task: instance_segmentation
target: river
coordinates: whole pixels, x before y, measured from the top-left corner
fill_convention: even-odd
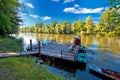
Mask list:
[[[119,65],[120,67],[120,37],[118,36],[108,36],[92,35],[79,35],[81,36],[81,40],[82,44],[86,46],[88,48],[92,50],[94,50],[99,53],[100,53],[99,55],[99,59],[96,60],[100,62],[100,64],[104,63],[103,64],[102,66],[110,68],[116,70],[120,72]],[[62,43],[73,43],[74,41],[74,36],[76,35],[68,35],[64,34],[66,35],[60,34],[61,35],[55,34],[43,34],[27,33],[21,33],[17,36],[21,37],[21,35],[24,39],[24,44],[29,44],[31,38],[33,42],[33,43],[37,43],[37,41],[42,40],[49,40]],[[64,74],[62,73],[66,74],[64,76],[70,77],[74,77],[77,80],[102,80],[102,78],[100,78],[90,73],[89,74],[89,70],[88,66],[85,66],[85,70],[78,69],[76,68],[72,69],[68,67],[64,66],[63,69],[60,69],[56,67],[48,66],[47,65],[47,69],[51,71],[52,73],[57,74],[57,73],[60,74]],[[93,64],[93,62],[89,62],[92,64]],[[94,63],[96,63],[95,60]]]

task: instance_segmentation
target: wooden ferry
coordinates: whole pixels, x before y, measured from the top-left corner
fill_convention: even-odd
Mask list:
[[[90,73],[95,74],[98,76],[106,78],[110,80],[120,80],[120,72],[117,72],[113,70],[104,68],[100,68],[95,66],[90,66]]]

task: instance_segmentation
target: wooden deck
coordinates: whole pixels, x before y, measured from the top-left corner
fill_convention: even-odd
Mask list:
[[[42,47],[39,48],[41,48],[40,51],[40,55],[48,56],[51,57],[58,58],[71,61],[75,61],[76,57],[76,55],[74,51],[73,52],[69,52],[69,46],[70,48],[71,44],[64,44],[54,43],[52,42],[47,45],[43,45]],[[19,56],[32,55],[39,54],[39,50],[37,46],[39,45],[37,45],[31,48],[34,50],[30,51],[24,52],[26,51],[22,52],[12,52],[0,53],[0,58],[8,57],[13,56]]]
[[[71,52],[69,51],[69,47],[72,45],[68,44],[65,44],[53,43],[48,44],[50,45],[45,45],[41,47],[41,55],[44,55],[52,57],[59,58],[72,61],[75,61],[75,56],[76,58],[75,54],[76,56],[75,52]]]

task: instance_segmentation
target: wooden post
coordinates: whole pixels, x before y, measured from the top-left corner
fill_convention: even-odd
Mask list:
[[[30,38],[30,51],[32,51],[32,40]]]
[[[61,58],[62,60],[62,55],[63,51],[61,51]]]
[[[38,46],[39,54],[39,58],[41,55],[41,45],[39,40],[38,42]]]

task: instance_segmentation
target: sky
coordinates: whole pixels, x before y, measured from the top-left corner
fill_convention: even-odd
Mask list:
[[[19,0],[19,2],[22,4],[24,4],[25,8],[23,6],[21,11],[20,9],[20,16],[21,16],[23,20],[23,25],[22,23],[21,27],[33,26],[37,23],[35,22],[42,22],[44,24],[49,24],[54,21],[58,21],[56,22],[60,23],[66,20],[67,22],[71,22],[71,23],[75,21],[81,20],[85,22],[87,17],[90,16],[91,16],[94,23],[98,23],[99,21],[99,19],[101,15],[109,6],[109,0]]]

